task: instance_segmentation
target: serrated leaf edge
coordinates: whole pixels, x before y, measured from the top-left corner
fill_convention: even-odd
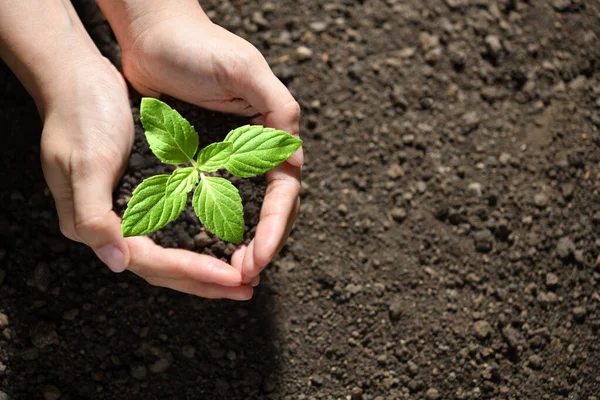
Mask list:
[[[160,109],[160,117],[162,117],[162,121],[165,126],[169,124],[169,121],[173,131],[172,137],[177,147],[186,158],[188,162],[194,163],[193,159],[198,152],[197,145],[193,153],[190,157],[182,147],[175,134],[175,121],[173,114],[177,115],[182,120],[188,123],[198,138],[198,134],[193,125],[177,111],[164,102],[154,98],[146,97],[142,99],[142,105],[140,108],[140,120],[145,131],[144,133],[149,146],[153,153],[162,162],[172,165],[181,164],[173,160],[168,160],[164,161],[158,156],[154,150],[154,146],[150,145],[150,141],[148,138],[148,129],[146,129],[144,119],[153,117],[159,119],[154,113],[145,115],[143,112],[143,102],[156,102],[166,107],[167,110]],[[182,130],[182,135],[185,136],[183,127],[179,124],[177,124],[179,129]],[[170,135],[169,131],[163,130],[168,135]]]
[[[223,231],[224,235],[220,235],[211,228],[207,226],[206,221],[205,222],[198,212],[197,203],[202,195],[202,191],[205,186],[207,189],[207,197],[210,192],[210,184],[206,185],[206,183],[211,181],[209,179],[221,180],[234,188],[237,195],[237,199],[233,199],[228,195],[224,197],[234,202],[239,199],[241,205],[241,197],[237,188],[227,179],[219,177],[208,177],[201,175],[200,181],[194,192],[192,204],[196,214],[202,223],[214,234],[220,238],[235,244],[240,243],[243,237],[244,227],[244,222],[239,226],[241,233],[237,236],[235,230],[230,227],[235,225],[228,219],[224,218],[225,223],[232,236],[231,240],[226,238],[228,236],[225,227],[223,227]],[[215,204],[221,215],[224,215],[222,211],[223,202],[216,202],[214,196],[210,196],[213,203]],[[204,201],[204,214],[208,215],[206,203]],[[242,220],[243,222],[243,205],[242,207]],[[214,222],[214,212],[211,220]]]
[[[186,197],[188,193],[170,196],[166,196],[166,190],[161,198],[149,208],[134,211],[132,211],[135,204],[130,209],[130,201],[142,190],[141,185],[144,183],[149,183],[147,181],[167,178],[165,185],[166,188],[167,183],[171,176],[166,174],[160,174],[148,178],[140,183],[132,193],[132,199],[129,200],[127,208],[123,216],[122,232],[124,237],[133,236],[141,236],[158,230],[165,226],[169,223],[176,219],[185,207],[185,201],[184,201],[180,211],[175,215],[168,218],[167,222],[157,229],[148,229],[148,226],[139,233],[130,235],[125,232],[125,228],[126,226],[125,221],[133,215],[137,215],[143,212],[146,216],[162,199],[166,202],[169,197],[172,197],[174,201],[180,201],[184,199],[180,197]],[[162,220],[166,209],[163,207],[158,221]],[[133,225],[132,229],[136,227],[139,223],[139,221]],[[180,199],[174,199],[179,195]],[[149,197],[146,197],[142,199],[143,201]],[[140,221],[144,218],[142,217]]]

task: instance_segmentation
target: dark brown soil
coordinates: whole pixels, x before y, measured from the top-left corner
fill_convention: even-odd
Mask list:
[[[201,3],[214,21],[255,43],[303,106],[302,130],[306,154],[301,213],[292,237],[279,259],[268,268],[254,299],[249,302],[209,301],[154,288],[131,274],[112,275],[86,248],[62,238],[39,164],[39,121],[32,101],[5,67],[1,71],[0,121],[2,128],[0,214],[0,399],[161,399],[598,399],[600,384],[600,3],[581,0],[446,0],[290,1],[208,0]],[[164,245],[190,247],[226,258],[232,249],[216,241],[200,249],[192,239],[201,230],[191,212],[156,236]],[[138,135],[130,167],[115,195],[117,208],[122,208],[133,185],[161,168]],[[102,51],[118,64],[119,52],[109,28],[93,4],[78,2],[78,10]],[[176,103],[210,143],[239,121]],[[242,183],[249,226],[253,228],[264,188],[259,181]],[[134,112],[140,98],[132,96]]]

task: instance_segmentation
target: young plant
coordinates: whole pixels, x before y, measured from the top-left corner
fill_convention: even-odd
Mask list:
[[[164,163],[175,165],[188,163],[192,165],[175,169],[171,175],[157,175],[144,180],[134,191],[123,217],[122,229],[124,237],[144,235],[156,231],[177,218],[185,207],[189,193],[196,187],[192,201],[195,212],[204,226],[221,239],[237,244],[241,242],[244,231],[243,203],[237,189],[231,182],[223,178],[205,175],[224,168],[233,175],[245,178],[265,173],[286,160],[301,146],[303,141],[283,131],[259,126],[243,126],[229,132],[224,141],[211,144],[198,152],[198,135],[192,125],[176,111],[161,101],[151,98],[142,98],[140,116],[151,151]]]

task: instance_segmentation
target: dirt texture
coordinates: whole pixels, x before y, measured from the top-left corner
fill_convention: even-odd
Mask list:
[[[416,399],[599,399],[600,390],[600,3],[592,0],[432,0],[294,1],[206,0],[201,2],[212,20],[250,41],[264,53],[279,78],[286,83],[303,108],[301,129],[306,151],[301,214],[287,246],[265,273],[254,299],[248,302],[209,301],[152,287],[131,274],[112,275],[85,247],[62,238],[39,162],[40,123],[33,103],[6,66],[1,69],[0,122],[2,126],[0,216],[0,399],[336,399],[367,400]],[[227,257],[233,248],[206,234],[190,210],[154,237],[161,243]],[[144,178],[164,170],[145,145],[139,123],[130,166],[115,194],[115,208],[122,210],[133,187]],[[78,11],[102,52],[119,65],[119,51],[110,29],[93,2],[76,2]],[[200,131],[203,145],[222,137],[238,120],[172,101]],[[242,189],[250,237],[255,226],[264,187],[262,179],[234,181]],[[132,109],[137,113],[140,97],[132,93]]]

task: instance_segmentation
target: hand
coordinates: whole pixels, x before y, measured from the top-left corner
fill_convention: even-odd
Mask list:
[[[240,271],[215,258],[177,249],[163,249],[148,238],[142,237],[124,239],[121,232],[121,220],[113,211],[112,190],[127,163],[133,140],[133,124],[125,81],[115,68],[105,59],[95,53],[89,56],[80,55],[71,62],[65,62],[66,70],[53,79],[60,82],[60,90],[47,97],[44,106],[44,127],[42,137],[41,152],[43,171],[55,201],[59,217],[61,230],[67,238],[87,244],[114,272],[120,272],[127,268],[152,284],[208,298],[228,298],[238,300],[246,300],[252,297],[252,286],[241,284],[242,278]]]
[[[128,34],[119,34],[124,74],[133,87],[143,95],[157,97],[161,94],[166,94],[205,108],[253,117],[253,123],[269,126],[297,135],[299,130],[299,106],[285,86],[274,76],[266,61],[254,46],[237,36],[212,23],[197,4],[189,4],[177,14],[135,10],[140,16],[127,27]],[[238,249],[232,258],[232,265],[242,271],[244,283],[250,283],[281,249],[291,230],[299,209],[300,169],[303,162],[303,154],[301,148],[292,158],[266,175],[268,185],[255,238],[249,244]],[[119,29],[109,15],[109,20],[118,34]],[[150,4],[141,2],[143,8]]]

